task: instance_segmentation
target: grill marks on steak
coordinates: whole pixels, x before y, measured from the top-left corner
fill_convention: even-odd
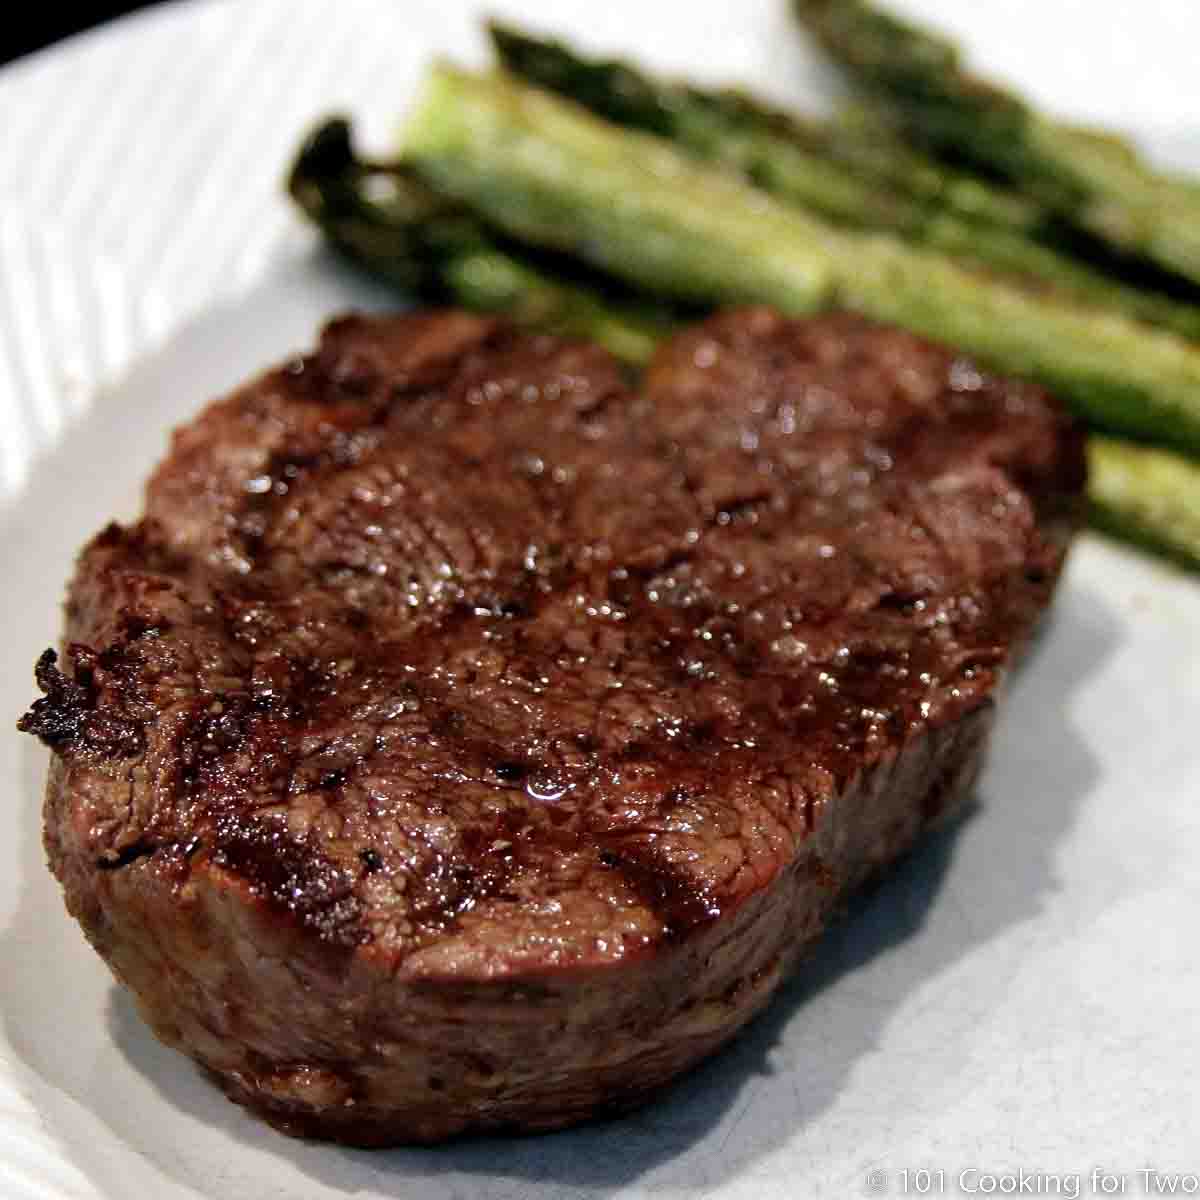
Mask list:
[[[1009,657],[1049,598],[1082,475],[1078,439],[1038,388],[987,377],[942,348],[844,316],[798,323],[758,310],[717,317],[669,343],[636,393],[598,348],[519,335],[498,322],[454,313],[335,321],[314,354],[264,376],[182,429],[149,487],[145,521],[130,530],[108,530],[83,554],[70,605],[73,680],[45,660],[38,678],[47,693],[25,720],[106,811],[79,835],[97,864],[154,873],[157,846],[179,885],[203,872],[342,955],[358,948],[408,971],[502,972],[636,957],[729,911],[773,879],[846,785],[925,730],[951,724],[987,702]]]

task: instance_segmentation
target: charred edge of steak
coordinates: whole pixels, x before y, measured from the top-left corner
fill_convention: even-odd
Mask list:
[[[153,855],[160,847],[155,843],[146,839],[140,839],[122,848],[105,851],[96,861],[97,869],[109,871],[120,869]]]
[[[716,920],[723,910],[713,895],[683,873],[673,869],[650,847],[625,839],[612,839],[598,855],[601,865],[616,872],[626,881],[644,905],[663,922],[663,937],[669,941],[679,941],[700,927]]]
[[[44,695],[17,722],[18,731],[34,735],[52,750],[64,755],[85,752],[97,757],[119,759],[132,757],[142,752],[144,745],[144,732],[135,722],[97,708],[98,689],[94,675],[98,655],[90,647],[72,644],[67,653],[73,669],[70,677],[57,667],[58,654],[51,648],[43,652],[35,666],[35,678]]]
[[[293,916],[304,927],[313,931],[322,942],[349,951],[369,940],[369,934],[361,928],[362,905],[353,892],[359,872],[330,858],[308,839],[296,839],[282,826],[254,817],[234,816],[218,822],[209,859],[214,865],[246,881],[254,895],[270,907]]]
[[[160,864],[169,857],[182,876],[187,873],[189,863],[203,847],[203,840],[196,835],[183,842],[173,840],[161,841],[149,836],[143,836],[126,845],[106,850],[96,859],[95,866],[98,870],[108,872],[115,871],[141,863],[158,856]]]

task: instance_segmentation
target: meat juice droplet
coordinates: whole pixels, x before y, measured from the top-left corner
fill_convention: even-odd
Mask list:
[[[570,790],[570,785],[562,783],[555,779],[535,779],[528,780],[525,786],[525,791],[530,798],[538,802],[551,803],[558,801]]]

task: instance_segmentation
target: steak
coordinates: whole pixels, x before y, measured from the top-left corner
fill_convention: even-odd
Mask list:
[[[545,1130],[638,1105],[750,1020],[846,897],[962,803],[978,773],[1003,678],[1048,602],[1079,512],[1084,476],[1080,433],[1037,386],[991,377],[954,352],[845,314],[798,322],[758,309],[721,314],[666,343],[636,390],[617,362],[596,346],[522,334],[502,322],[450,311],[332,322],[315,351],[259,378],[184,426],[149,484],[141,522],[105,528],[83,551],[67,599],[64,663],[47,650],[36,670],[44,693],[20,724],[53,748],[45,812],[45,846],[69,908],[159,1037],[199,1061],[232,1097],[286,1132],[369,1146],[434,1141],[465,1132]]]

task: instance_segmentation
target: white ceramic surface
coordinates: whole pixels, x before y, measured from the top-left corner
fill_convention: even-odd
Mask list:
[[[741,1040],[651,1109],[622,1121],[548,1137],[372,1154],[290,1142],[231,1107],[179,1057],[155,1044],[69,919],[43,863],[37,830],[45,754],[27,738],[0,738],[0,1190],[3,1200],[390,1197],[755,1197],[905,1195],[904,1169],[930,1168],[932,1194],[987,1194],[984,1172],[1057,1174],[1059,1195],[1092,1195],[1095,1168],[1124,1177],[1124,1195],[1147,1194],[1145,1170],[1200,1172],[1200,974],[1195,947],[1200,903],[1200,585],[1089,536],[1073,559],[1051,627],[1013,690],[973,814],[926,846],[829,936],[821,951]],[[164,6],[0,71],[0,562],[5,565],[0,712],[11,722],[33,696],[31,662],[57,635],[59,599],[75,548],[108,517],[136,512],[139,483],[163,449],[168,429],[242,376],[311,341],[320,319],[342,307],[389,302],[323,255],[281,198],[279,180],[303,129],[331,107],[355,113],[372,142],[383,146],[431,54],[480,55],[472,0],[229,0]],[[1200,168],[1199,11],[1192,0],[904,0],[966,40],[983,63],[1062,113],[1140,130],[1153,150],[1185,167]],[[788,23],[785,1],[508,0],[488,7],[704,79],[750,80],[777,98],[820,105],[832,80]]]

